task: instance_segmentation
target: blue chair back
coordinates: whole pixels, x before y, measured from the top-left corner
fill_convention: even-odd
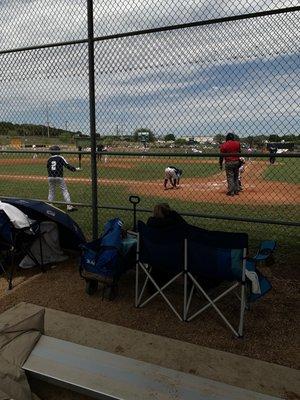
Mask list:
[[[204,230],[190,225],[187,227],[188,247],[188,265],[191,272],[195,273],[207,278],[229,280],[241,279],[242,275],[241,267],[243,259],[243,250],[248,247],[248,235],[244,233],[236,233]]]
[[[142,221],[138,221],[138,228],[140,244],[140,261],[162,269],[177,272],[182,270],[184,261],[184,236],[181,229],[178,227],[166,227],[162,229],[150,227],[146,226]]]
[[[231,233],[215,231],[210,231],[189,225],[184,226],[159,229],[146,226],[143,222],[138,221],[138,231],[140,234],[140,259],[141,261],[162,269],[173,271],[175,273],[183,270],[184,264],[184,239],[187,239],[187,264],[188,270],[196,275],[200,275],[206,278],[228,280],[241,279],[242,273],[241,267],[243,256],[243,249],[248,247],[248,235],[243,233]]]

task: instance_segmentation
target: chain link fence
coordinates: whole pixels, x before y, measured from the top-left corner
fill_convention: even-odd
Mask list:
[[[0,2],[0,21],[2,32],[0,40],[0,159],[1,196],[48,199],[47,161],[50,155],[49,146],[59,145],[66,160],[80,170],[73,172],[66,170],[65,179],[73,203],[79,207],[73,215],[89,237],[93,236],[108,218],[119,215],[128,227],[132,227],[132,206],[128,200],[130,195],[139,196],[138,217],[144,219],[149,216],[155,204],[165,202],[184,215],[189,222],[213,229],[247,231],[254,240],[273,238],[295,250],[299,239],[300,194],[299,189],[300,167],[299,79],[300,8],[297,1],[266,0],[237,2],[203,1],[145,1],[138,4],[132,1],[44,1],[26,2],[16,0]],[[241,178],[241,190],[238,195],[229,196],[225,171],[219,169],[219,146],[228,131],[233,131],[239,138],[245,163]],[[183,173],[178,188],[164,187],[165,171],[169,166],[181,169]],[[65,208],[63,196],[58,192],[55,199],[60,207]],[[277,151],[274,164],[269,152],[274,146]]]

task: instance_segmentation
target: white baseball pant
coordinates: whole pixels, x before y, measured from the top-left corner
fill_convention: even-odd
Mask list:
[[[56,187],[59,186],[62,192],[63,197],[65,202],[70,205],[71,201],[70,195],[65,182],[64,178],[58,177],[48,177],[49,188],[48,201],[51,202],[55,200]]]

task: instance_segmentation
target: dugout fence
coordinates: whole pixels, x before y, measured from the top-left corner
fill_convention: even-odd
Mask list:
[[[116,213],[121,213],[127,224],[131,223],[129,194],[141,196],[137,214],[144,218],[152,211],[155,202],[167,202],[190,221],[213,228],[251,230],[258,240],[268,232],[290,244],[297,243],[299,223],[299,131],[299,77],[300,8],[297,2],[284,0],[245,1],[241,4],[209,1],[205,2],[147,0],[138,4],[129,0],[119,2],[91,0],[66,1],[42,0],[27,3],[15,1],[0,3],[0,21],[3,33],[0,40],[0,90],[1,196],[8,196],[47,199],[47,182],[45,166],[50,144],[59,143],[70,162],[79,163],[77,146],[84,142],[81,158],[83,170],[76,175],[66,175],[72,201],[81,208],[74,216],[90,236],[96,237],[103,221]],[[244,145],[246,168],[243,178],[245,186],[240,196],[231,200],[226,197],[226,176],[218,168],[218,144],[229,130],[234,130]],[[181,166],[184,171],[180,189],[164,191],[162,187],[164,168],[171,163]],[[276,164],[270,165],[265,142],[293,143],[287,154],[276,154]],[[36,146],[35,151],[11,150],[14,141],[24,147]],[[102,156],[95,151],[100,142],[108,148]],[[246,148],[256,150],[246,154]],[[40,151],[38,145],[46,145]]]

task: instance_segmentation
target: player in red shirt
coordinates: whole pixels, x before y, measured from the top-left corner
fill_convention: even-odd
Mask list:
[[[228,156],[220,156],[219,162],[221,171],[223,165],[223,161],[225,158],[225,168],[227,180],[228,188],[227,196],[231,196],[238,195],[239,191],[238,176],[240,163],[239,162],[239,154]],[[220,148],[220,153],[240,153],[240,141],[236,140],[234,134],[231,132],[226,135],[226,142],[221,145]]]

